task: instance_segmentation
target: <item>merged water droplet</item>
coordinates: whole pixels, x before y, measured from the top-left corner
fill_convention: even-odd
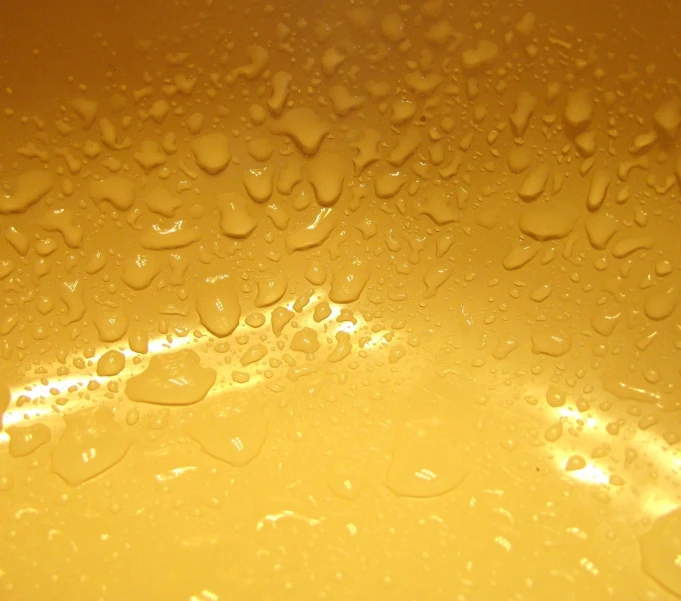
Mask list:
[[[149,364],[145,371],[128,379],[125,388],[126,395],[134,401],[163,405],[188,405],[196,403],[205,398],[215,382],[217,374],[214,369],[201,366],[201,359],[197,353],[188,349],[155,355],[150,359]]]
[[[23,457],[28,455],[49,442],[51,438],[51,429],[46,425],[39,422],[30,424],[10,426],[6,430],[10,438],[8,450],[12,457]]]
[[[99,407],[92,409],[88,409],[64,416],[66,427],[52,452],[52,469],[70,485],[76,486],[101,474],[111,468],[122,460],[130,447],[130,442],[123,434],[121,429],[115,422],[112,410],[106,407]]]
[[[640,541],[643,569],[654,579],[673,594],[681,596],[681,564],[678,559],[681,555],[681,509],[678,508],[656,519],[651,529],[640,537]]]
[[[256,458],[265,442],[268,431],[267,420],[256,402],[241,399],[232,401],[229,397],[219,397],[210,406],[206,406],[187,420],[186,432],[200,444],[203,451],[215,458],[238,467],[244,467]]]

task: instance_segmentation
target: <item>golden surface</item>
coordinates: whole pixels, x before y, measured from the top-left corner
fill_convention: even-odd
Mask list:
[[[0,411],[0,600],[339,600],[454,601],[570,599],[668,601],[681,598],[681,308],[681,163],[680,4],[673,2],[635,3],[399,3],[177,2],[4,2],[0,7]]]

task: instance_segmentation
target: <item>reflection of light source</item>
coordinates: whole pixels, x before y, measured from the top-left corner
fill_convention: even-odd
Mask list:
[[[219,601],[219,596],[211,591],[205,589],[201,591],[200,596],[193,595],[190,597],[190,601]]]
[[[431,481],[436,479],[437,475],[432,471],[428,469],[424,468],[414,473],[415,477],[427,481]]]
[[[30,392],[33,401],[42,399],[41,404],[37,405],[17,407],[14,402],[4,414],[4,424],[5,428],[23,421],[25,415],[32,419],[50,416],[57,413],[49,401],[54,396],[50,390],[59,387],[61,393],[71,388],[78,389],[86,388],[88,382],[96,382],[102,385],[108,378],[100,378],[95,373],[91,374],[83,373],[64,377],[57,377],[44,384],[39,381],[29,381],[16,386],[11,390],[13,399]],[[199,344],[199,340],[177,338],[169,342],[165,336],[149,341],[149,354],[156,354],[176,350],[180,347]],[[69,399],[69,408],[79,409],[90,401],[84,399]],[[138,354],[127,348],[116,348],[128,359]],[[97,361],[108,349],[105,348],[91,359],[93,366]]]
[[[187,472],[195,471],[198,468],[195,466],[185,466],[172,469],[169,471],[168,475],[162,474],[157,474],[155,477],[158,482],[164,482],[173,479],[177,479],[182,475]]]
[[[84,373],[62,377],[56,376],[43,384],[40,380],[26,381],[14,387],[11,391],[14,402],[4,414],[4,428],[22,422],[26,416],[30,419],[47,418],[65,411],[77,410],[91,403],[87,398],[71,396],[65,408],[58,408],[53,405],[52,399],[56,399],[54,392],[55,388],[61,394],[84,392],[90,382],[105,385],[109,378],[99,377],[91,366],[92,373]],[[176,351],[182,348],[194,348],[209,344],[210,337],[205,335],[197,338],[185,337],[170,338],[163,336],[150,340],[148,346],[150,355]],[[328,334],[331,338],[340,331],[350,334],[367,325],[361,314],[353,314],[355,324],[351,321],[335,322],[342,310],[338,305],[331,305],[331,312],[325,324],[335,323],[335,328],[328,327]],[[320,293],[311,296],[309,301],[302,311],[298,312],[294,309],[295,299],[284,304],[286,308],[297,313],[296,320],[300,326],[313,328],[320,326],[313,319],[315,302],[319,302],[323,298]],[[240,388],[254,386],[262,382],[264,375],[256,373],[255,366],[249,380],[239,384]],[[380,333],[376,333],[372,338],[361,347],[365,350],[382,347]],[[125,356],[126,360],[140,356],[125,345],[115,348]],[[16,407],[16,398],[29,392],[33,404]],[[99,359],[110,348],[103,348],[89,360],[93,367]],[[136,375],[146,366],[126,368],[125,375]],[[0,441],[6,441],[8,436],[4,433],[0,433]],[[243,325],[241,331],[235,332],[234,336],[244,333]],[[214,387],[212,393],[220,392],[219,387]],[[277,307],[272,307],[269,312],[271,321],[271,313]],[[53,364],[54,372],[57,366]]]
[[[95,459],[97,454],[97,448],[93,447],[82,453],[81,454],[81,458],[83,463],[86,464]]]
[[[587,464],[585,467],[578,470],[567,472],[568,476],[576,480],[593,485],[607,485],[609,481],[609,477],[605,470],[592,462]],[[567,461],[567,453],[558,464],[564,467]]]
[[[590,457],[583,468],[566,471],[566,465],[569,458],[578,452],[588,459],[594,445],[603,442],[604,427],[613,418],[603,415],[597,410],[592,410],[587,416],[576,408],[564,405],[559,407],[546,407],[546,422],[553,423],[559,419],[571,424],[579,421],[580,429],[579,436],[571,439],[570,447],[560,445],[560,441],[551,444],[555,467],[568,478],[593,486],[610,486],[611,469],[604,463],[608,458],[598,459]],[[653,517],[658,517],[678,507],[678,502],[664,487],[664,482],[669,480],[681,467],[681,453],[662,444],[659,435],[652,431],[638,429],[630,438],[622,434],[618,437],[607,437],[615,444],[619,443],[622,453],[627,446],[643,449],[654,470],[660,472],[660,477],[647,483],[645,493],[636,498],[640,511]],[[541,398],[544,392],[540,390],[528,390],[530,394],[536,398]]]
[[[592,561],[585,557],[580,559],[580,565],[590,573],[594,575],[594,576],[598,576],[600,572],[599,571]]]
[[[259,520],[256,526],[256,531],[261,531],[268,523],[274,526],[281,520],[287,518],[306,523],[310,526],[316,526],[326,520],[323,518],[314,518],[289,510],[284,510],[279,513],[266,515],[263,519]]]
[[[510,552],[512,548],[511,542],[506,539],[506,538],[499,536],[498,536],[493,540],[505,550]]]

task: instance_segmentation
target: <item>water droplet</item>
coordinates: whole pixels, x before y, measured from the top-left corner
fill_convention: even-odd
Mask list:
[[[117,350],[109,350],[102,355],[98,361],[96,369],[98,375],[104,377],[110,377],[119,374],[125,367],[125,355]]]
[[[281,273],[262,280],[258,283],[258,289],[256,297],[254,301],[254,305],[259,308],[270,306],[278,302],[285,295],[288,285],[288,279],[285,274]]]
[[[112,176],[99,182],[95,182],[90,186],[89,191],[90,196],[97,205],[101,205],[105,201],[109,203],[116,209],[120,211],[128,211],[133,205],[135,200],[134,181],[120,176]]]
[[[223,398],[206,407],[187,421],[186,428],[188,435],[199,443],[203,451],[209,455],[238,467],[244,467],[256,458],[266,440],[268,431],[267,422],[261,409],[253,402],[228,400]]]
[[[49,442],[51,438],[51,431],[49,427],[44,424],[38,422],[32,424],[11,426],[6,429],[10,439],[8,450],[11,457],[23,457],[28,455]]]
[[[648,532],[640,537],[641,552],[643,568],[647,574],[664,587],[676,595],[681,596],[681,564],[678,559],[681,555],[681,508],[678,508],[658,518]]]
[[[245,367],[251,364],[259,361],[267,355],[267,347],[262,344],[256,344],[247,349],[240,359],[241,367]]]
[[[217,374],[214,369],[202,367],[198,353],[188,349],[157,355],[152,357],[146,370],[140,374],[132,377],[127,380],[125,388],[126,395],[133,401],[164,405],[187,405],[196,403],[206,396],[215,382]]]
[[[107,343],[112,342],[116,342],[124,337],[128,328],[129,320],[127,316],[119,312],[108,312],[95,315],[94,322],[95,326],[98,332],[100,341]]]
[[[320,347],[320,343],[318,339],[318,335],[316,331],[310,328],[303,328],[296,332],[291,341],[290,346],[291,350],[301,352],[307,354],[314,354]]]
[[[332,302],[341,304],[354,302],[358,300],[362,291],[367,284],[370,278],[369,264],[355,257],[355,259],[337,263],[332,270],[332,280],[329,294],[329,298]]]
[[[241,308],[236,290],[227,277],[209,279],[197,287],[196,298],[196,309],[202,324],[212,334],[220,338],[230,335],[238,326],[241,313]]]
[[[326,121],[322,119],[312,110],[308,108],[296,108],[284,112],[281,118],[273,122],[270,127],[273,133],[287,135],[291,137],[299,147],[302,152],[309,155],[316,153],[323,140],[330,131],[330,126]]]
[[[536,354],[545,354],[554,357],[558,357],[567,353],[570,349],[572,345],[571,338],[565,331],[547,325],[536,329],[531,333],[532,352]]]
[[[577,211],[570,205],[564,202],[550,202],[534,205],[526,209],[520,216],[518,224],[521,231],[535,239],[541,241],[564,238],[572,232],[577,222]]]
[[[4,195],[0,196],[0,213],[4,214],[24,212],[50,192],[53,186],[53,176],[49,172],[41,170],[32,170],[18,176],[12,194],[8,196]]]
[[[130,443],[122,434],[120,427],[115,423],[112,410],[106,407],[98,407],[94,409],[88,409],[64,416],[66,427],[52,453],[52,469],[69,484],[75,486],[93,478],[111,468],[123,459],[129,449]]]
[[[232,158],[229,141],[226,135],[219,132],[214,132],[195,139],[191,145],[191,149],[194,155],[196,163],[203,170],[210,174],[215,175],[226,169]]]

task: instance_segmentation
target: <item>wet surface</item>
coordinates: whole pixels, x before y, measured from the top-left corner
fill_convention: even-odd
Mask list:
[[[0,506],[0,599],[439,599],[456,600],[576,598],[670,601],[681,598],[681,322],[680,191],[681,90],[677,79],[681,50],[673,25],[681,20],[677,4],[555,5],[342,3],[332,9],[285,3],[103,3],[97,12],[72,0],[36,7],[10,0],[0,8],[0,32],[0,303]]]

